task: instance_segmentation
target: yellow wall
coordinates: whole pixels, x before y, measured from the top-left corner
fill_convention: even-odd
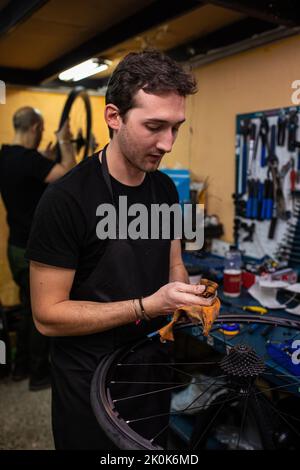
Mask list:
[[[300,49],[300,36],[296,36],[229,57],[194,70],[198,82],[199,92],[189,99],[187,105],[187,122],[184,126],[171,154],[166,159],[167,166],[171,167],[179,163],[191,169],[192,173],[201,180],[209,176],[209,195],[207,207],[209,214],[218,214],[225,227],[225,234],[224,238],[228,241],[232,241],[232,229],[234,212],[233,203],[231,196],[234,191],[235,165],[235,118],[237,114],[292,105],[291,98],[291,83],[300,77],[299,53]]]
[[[7,89],[6,104],[0,106],[0,120],[1,124],[0,131],[0,143],[10,143],[13,137],[12,118],[14,112],[21,106],[29,105],[40,109],[45,119],[45,130],[40,147],[41,150],[46,147],[49,141],[55,142],[54,132],[58,126],[60,117],[67,95],[62,93],[35,91],[11,87]],[[7,262],[6,251],[8,231],[5,219],[6,214],[0,197],[0,299],[3,304],[10,305],[18,302],[18,290],[12,279]],[[97,96],[91,96],[93,123],[93,132],[100,147],[104,145],[108,140],[108,134],[103,117],[104,105],[104,98]]]

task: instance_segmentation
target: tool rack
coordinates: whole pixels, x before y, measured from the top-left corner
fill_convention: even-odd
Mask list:
[[[279,261],[283,261],[290,265],[300,265],[300,225],[299,221],[300,207],[300,141],[300,131],[298,131],[298,119],[300,107],[296,106],[236,115],[236,175],[234,201],[235,205],[234,236],[235,244],[247,256],[260,259],[267,255]]]

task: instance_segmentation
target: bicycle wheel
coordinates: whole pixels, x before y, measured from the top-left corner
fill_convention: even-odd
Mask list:
[[[203,337],[201,326],[188,323],[177,327],[175,333],[175,349],[172,360],[161,361],[162,354],[157,354],[157,348],[164,348],[157,333],[150,335],[136,344],[120,349],[102,360],[94,375],[91,387],[91,404],[99,424],[118,448],[130,450],[189,449],[295,449],[300,448],[300,366],[292,363],[290,356],[291,344],[300,339],[300,321],[291,318],[228,313],[220,315],[208,338]],[[238,323],[235,333],[226,327],[233,322]],[[152,357],[144,353],[152,348],[156,351]],[[165,350],[165,358],[170,353]],[[147,402],[152,404],[149,409]]]
[[[77,162],[78,162],[87,157],[91,151],[92,141],[92,136],[91,132],[92,124],[92,116],[90,99],[88,94],[83,87],[76,87],[70,92],[63,109],[59,124],[59,128],[60,130],[64,123],[69,117],[71,130],[73,137],[72,142],[74,146],[76,158]],[[61,153],[58,145],[57,150],[57,161],[61,161]]]

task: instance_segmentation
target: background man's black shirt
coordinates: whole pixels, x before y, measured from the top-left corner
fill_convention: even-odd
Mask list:
[[[42,156],[38,151],[17,145],[2,145],[0,152],[0,192],[7,211],[7,221],[9,228],[9,243],[25,249],[27,243],[35,209],[46,187],[44,180],[55,164],[54,162]]]

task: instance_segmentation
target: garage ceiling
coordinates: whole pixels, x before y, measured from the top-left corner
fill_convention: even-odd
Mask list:
[[[165,51],[179,61],[194,61],[199,56],[207,55],[212,51],[244,41],[255,36],[277,31],[295,35],[300,25],[300,15],[299,2],[295,0],[276,1],[224,0],[209,1],[189,0],[112,0],[108,2],[104,0],[29,0],[0,0],[0,78],[10,84],[56,86],[62,84],[57,77],[60,72],[89,58],[96,57],[112,60],[112,65],[107,71],[79,83],[94,88],[105,85],[110,74],[118,62],[130,51],[153,47]]]

